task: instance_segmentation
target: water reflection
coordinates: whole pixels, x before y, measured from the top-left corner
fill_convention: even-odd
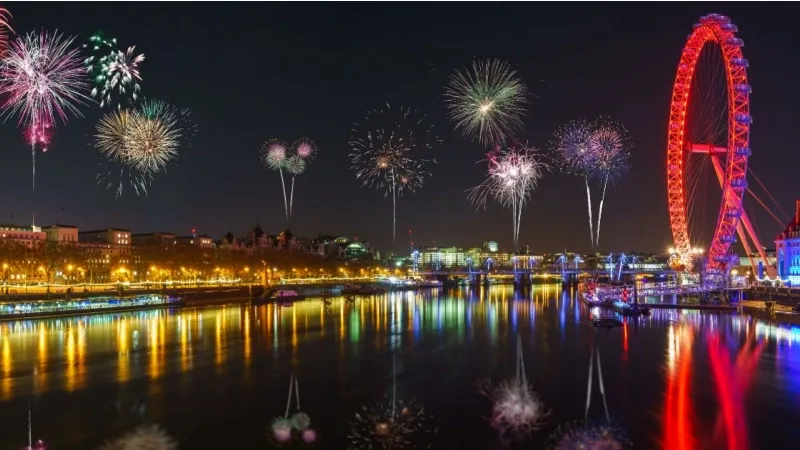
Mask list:
[[[566,420],[580,417],[581,401],[570,398],[586,384],[584,359],[590,342],[600,338],[608,350],[603,351],[609,395],[628,399],[614,408],[632,429],[650,427],[643,417],[658,417],[653,434],[634,437],[645,449],[657,443],[668,449],[747,448],[757,439],[756,413],[747,407],[800,394],[800,327],[772,324],[737,314],[658,310],[650,317],[627,321],[620,329],[594,331],[588,324],[588,312],[582,303],[558,286],[538,286],[523,294],[506,287],[458,290],[444,295],[407,292],[351,301],[341,298],[304,301],[290,308],[272,306],[231,306],[201,309],[161,310],[70,318],[0,323],[0,401],[57,391],[76,392],[105,384],[142,382],[150,387],[205,370],[219,381],[229,375],[249,386],[258,373],[315,364],[325,367],[343,388],[351,384],[354,370],[341,362],[365,361],[386,347],[390,334],[397,337],[399,345],[423,360],[417,377],[434,382],[446,371],[451,384],[469,385],[473,380],[454,382],[465,370],[442,352],[431,355],[431,348],[460,352],[457,360],[489,361],[480,370],[495,370],[518,333],[531,336],[532,375],[546,399]]]

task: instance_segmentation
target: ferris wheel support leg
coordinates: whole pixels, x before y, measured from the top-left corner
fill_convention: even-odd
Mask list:
[[[749,246],[748,236],[753,243],[761,259],[769,277],[773,277],[777,275],[777,270],[769,264],[766,253],[757,236],[746,212],[742,209],[742,214],[737,225],[737,231],[753,268],[753,273],[756,277],[758,273],[752,257],[753,254]],[[711,159],[720,185],[724,190],[723,180],[724,176],[722,166],[718,156],[710,152]],[[742,228],[744,225],[744,231]]]

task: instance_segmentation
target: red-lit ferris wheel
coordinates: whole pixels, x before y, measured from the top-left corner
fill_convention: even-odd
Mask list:
[[[743,41],[735,35],[739,30],[727,17],[717,14],[710,14],[702,17],[688,37],[679,62],[670,105],[667,150],[667,179],[669,215],[676,253],[684,264],[689,265],[701,247],[705,254],[705,268],[708,273],[723,273],[734,264],[735,257],[730,251],[737,234],[747,254],[751,255],[751,241],[766,266],[767,258],[743,205],[746,192],[752,193],[747,182],[751,117],[749,98],[751,91],[747,76],[748,61],[742,56]],[[716,221],[707,227],[710,232],[703,238],[700,227],[692,225],[692,218],[697,216]],[[715,204],[709,212],[696,207],[698,197],[711,198],[706,203]],[[703,185],[699,174],[704,171],[711,174],[711,186]],[[708,194],[714,187],[716,193]]]

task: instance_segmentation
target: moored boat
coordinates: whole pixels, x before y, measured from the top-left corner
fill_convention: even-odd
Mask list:
[[[298,293],[298,292],[291,290],[280,289],[267,296],[263,296],[256,299],[255,303],[259,304],[268,303],[278,304],[282,306],[290,306],[297,301],[304,300],[305,296]]]
[[[612,308],[617,312],[625,316],[629,316],[650,315],[650,307],[643,307],[636,304],[630,304],[625,302],[621,300],[617,300],[612,303]]]

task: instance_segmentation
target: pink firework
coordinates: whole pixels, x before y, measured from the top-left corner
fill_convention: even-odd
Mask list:
[[[305,137],[303,137],[294,142],[293,146],[297,155],[301,158],[305,160],[309,160],[313,159],[316,155],[317,149],[316,145],[314,141]]]
[[[82,116],[77,106],[85,104],[86,96],[89,86],[78,50],[72,46],[74,38],[64,36],[57,32],[51,33],[44,31],[38,33],[30,33],[13,41],[10,46],[6,56],[0,63],[0,96],[6,97],[3,107],[5,116],[17,115],[21,126],[27,126],[40,120],[53,125],[57,115],[66,124],[69,115]]]

